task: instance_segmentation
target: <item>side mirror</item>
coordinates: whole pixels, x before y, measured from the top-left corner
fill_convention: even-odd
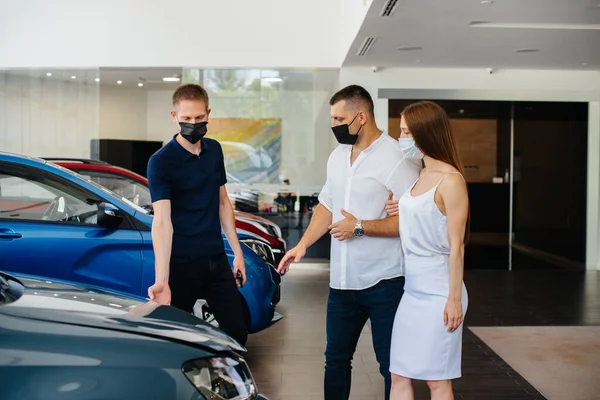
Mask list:
[[[97,224],[103,226],[109,229],[115,229],[123,222],[123,217],[120,210],[115,206],[109,203],[103,202],[98,204]]]

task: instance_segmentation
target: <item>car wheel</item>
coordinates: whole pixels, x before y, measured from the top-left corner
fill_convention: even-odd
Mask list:
[[[193,310],[193,314],[197,317],[210,324],[216,327],[220,326],[219,325],[211,311],[210,308],[204,299],[199,299],[196,303]]]
[[[219,325],[206,301],[203,299],[199,299],[196,303],[193,310],[193,314],[197,317],[210,324],[216,327],[219,327]],[[249,308],[245,300],[242,298],[243,311],[243,315],[244,319],[247,329],[250,329],[251,321],[250,313]]]

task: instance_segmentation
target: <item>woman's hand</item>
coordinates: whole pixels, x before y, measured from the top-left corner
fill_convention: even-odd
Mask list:
[[[390,216],[394,216],[398,215],[399,211],[399,201],[397,200],[387,200],[386,202],[385,209],[388,215]]]
[[[460,301],[448,300],[445,307],[444,312],[444,325],[448,325],[448,332],[453,332],[460,326],[463,321],[462,305]]]

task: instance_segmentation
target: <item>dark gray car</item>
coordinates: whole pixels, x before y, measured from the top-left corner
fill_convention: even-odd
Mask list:
[[[245,349],[224,333],[195,317],[177,309],[94,288],[22,275],[9,275],[0,272],[0,396],[3,400],[14,399],[56,400],[181,399],[267,399],[258,393],[255,383],[242,355]]]

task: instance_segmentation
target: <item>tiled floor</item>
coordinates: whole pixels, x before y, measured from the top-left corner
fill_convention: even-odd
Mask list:
[[[325,314],[329,272],[321,270],[300,270],[296,269],[286,275],[279,312],[285,317],[268,330],[250,337],[248,344],[248,353],[246,357],[260,390],[272,400],[322,399],[325,338]],[[383,398],[383,382],[378,370],[378,365],[375,360],[372,348],[370,329],[366,326],[361,337],[354,360],[352,400],[374,400]]]
[[[247,359],[260,388],[271,400],[322,399],[325,334],[325,310],[328,287],[328,270],[296,268],[286,275],[279,312],[284,315],[283,319],[270,329],[249,338]],[[470,298],[466,326],[555,325],[600,325],[600,274],[549,270],[545,271],[467,271],[465,278]],[[463,339],[463,378],[454,381],[456,399],[544,399],[538,392],[476,336],[466,328]],[[369,327],[365,326],[354,360],[352,400],[369,400],[382,399],[383,385],[373,353]],[[428,389],[420,382],[415,384],[416,399],[428,399]]]

